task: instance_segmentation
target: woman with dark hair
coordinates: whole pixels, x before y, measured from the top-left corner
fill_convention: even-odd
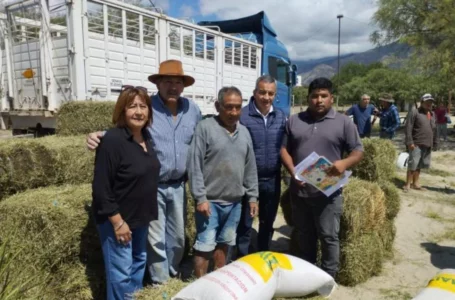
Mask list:
[[[132,299],[134,292],[141,288],[146,264],[146,244],[149,221],[157,219],[157,189],[160,166],[147,126],[152,120],[151,100],[144,87],[126,87],[119,96],[113,114],[113,122],[116,126],[105,133],[103,141],[97,149],[95,163],[94,177],[92,186],[93,198],[92,207],[101,241],[105,265],[107,285],[107,299]]]

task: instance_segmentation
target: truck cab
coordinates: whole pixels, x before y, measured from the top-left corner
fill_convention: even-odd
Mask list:
[[[264,11],[262,11],[254,15],[238,19],[219,21],[202,21],[197,24],[215,29],[219,29],[221,32],[238,36],[252,40],[262,45],[261,75],[268,74],[275,78],[277,82],[277,94],[274,102],[274,106],[280,108],[289,116],[292,103],[292,89],[296,82],[296,66],[292,64],[285,45],[277,39],[277,34]]]

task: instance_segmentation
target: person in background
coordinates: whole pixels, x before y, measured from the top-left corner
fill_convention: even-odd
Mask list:
[[[314,152],[332,162],[332,166],[326,171],[328,176],[338,176],[359,162],[363,157],[363,146],[355,125],[346,115],[337,113],[332,107],[333,101],[332,81],[325,78],[316,78],[310,84],[308,90],[308,109],[290,117],[287,123],[285,136],[282,143],[281,154],[282,161],[292,178],[290,188],[292,212],[292,217],[298,237],[299,257],[311,263],[316,263],[317,253],[317,240],[320,239],[322,253],[321,268],[334,278],[338,272],[340,248],[339,239],[340,219],[342,212],[343,200],[342,189],[338,190],[328,197],[313,186],[302,182],[296,179],[295,166]]]
[[[439,138],[441,138],[445,141],[447,141],[447,128],[448,124],[447,115],[448,112],[444,103],[444,102],[441,101],[438,106],[434,111],[436,119],[437,133]]]
[[[228,249],[236,244],[236,232],[241,213],[242,199],[246,194],[252,219],[257,213],[258,180],[253,146],[249,132],[239,121],[243,102],[241,92],[235,87],[224,87],[219,91],[216,109],[220,115],[202,120],[197,126],[188,156],[187,168],[189,173],[189,184],[191,193],[197,204],[195,216],[197,233],[194,248],[194,270],[197,278],[206,274],[208,270],[209,260],[213,253],[214,269],[222,268],[226,264]]]
[[[366,94],[362,95],[362,96],[359,104],[355,104],[344,113],[348,116],[353,116],[353,120],[357,127],[361,139],[362,138],[370,138],[371,134],[372,126],[377,118],[376,116],[377,110],[374,105],[370,104],[370,96]],[[371,120],[371,116],[373,116],[373,120]]]
[[[430,167],[432,149],[437,149],[439,140],[437,134],[435,115],[431,110],[434,100],[430,93],[422,96],[419,109],[413,108],[410,110],[406,119],[405,128],[405,143],[408,148],[409,154],[407,177],[406,183],[403,189],[406,193],[411,188],[418,190],[424,190],[419,183],[420,173],[421,169],[425,169]]]
[[[400,126],[400,118],[399,113],[397,108],[394,104],[395,101],[390,94],[383,94],[379,99],[381,103],[382,109],[380,113],[380,138],[385,139],[392,139],[395,137],[396,131]]]
[[[107,300],[113,300],[132,299],[133,294],[141,288],[146,266],[146,246],[148,227],[149,222],[157,219],[157,194],[160,166],[150,135],[146,128],[151,124],[152,114],[150,107],[150,99],[143,88],[127,88],[121,92],[117,101],[113,115],[113,122],[116,127],[107,131],[103,138],[103,143],[97,148],[95,161],[94,176],[92,187],[93,200],[92,207],[101,241],[107,281]]]

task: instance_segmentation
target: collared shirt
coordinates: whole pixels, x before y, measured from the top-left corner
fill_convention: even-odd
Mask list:
[[[392,104],[388,109],[382,111],[380,115],[380,127],[382,132],[385,132],[390,134],[394,134],[396,130],[400,127],[400,118],[397,107],[396,106]]]
[[[259,114],[259,115],[263,117],[265,125],[266,127],[267,125],[267,120],[271,112],[273,112],[273,104],[270,108],[269,112],[265,115],[262,114],[255,104],[254,100],[253,99],[253,104],[255,109]]]
[[[353,120],[356,125],[357,125],[358,131],[360,135],[370,134],[372,129],[371,122],[371,116],[373,115],[375,107],[371,104],[365,107],[361,107],[358,103],[349,108],[346,113],[349,116],[353,116]]]
[[[363,151],[363,146],[356,127],[354,123],[345,115],[337,113],[334,109],[330,109],[324,117],[318,120],[314,119],[308,110],[291,116],[288,121],[286,126],[286,130],[282,145],[286,147],[293,160],[294,165],[298,164],[313,152],[325,157],[332,162],[342,159],[344,153],[349,153],[355,150],[359,151]],[[309,198],[323,196],[317,189],[308,184],[297,192],[299,196]]]
[[[201,119],[201,113],[199,107],[192,101],[182,97],[179,100],[178,111],[175,119],[157,93],[156,95],[152,96],[153,120],[153,124],[148,128],[155,145],[155,150],[161,164],[160,175],[160,182],[171,180],[176,180],[182,178],[186,173],[186,162],[188,149],[196,126]]]
[[[147,225],[152,220],[156,220],[158,214],[157,195],[160,164],[157,158],[152,141],[146,129],[142,132],[146,146],[147,152],[134,140],[131,131],[127,128],[119,128],[115,127],[107,131],[96,152],[94,175],[92,187],[93,199],[92,209],[98,224],[106,222],[109,217],[119,213],[131,229]]]

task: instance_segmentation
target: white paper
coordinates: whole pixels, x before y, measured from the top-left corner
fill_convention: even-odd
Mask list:
[[[333,165],[329,160],[322,156],[319,156],[316,152],[312,152],[309,156],[299,163],[295,168],[296,175],[295,176],[296,179],[306,183],[310,184],[319,190],[327,196],[329,196],[342,187],[347,184],[352,173],[351,171],[345,171],[342,175],[338,176],[329,176],[325,173],[327,169]]]

